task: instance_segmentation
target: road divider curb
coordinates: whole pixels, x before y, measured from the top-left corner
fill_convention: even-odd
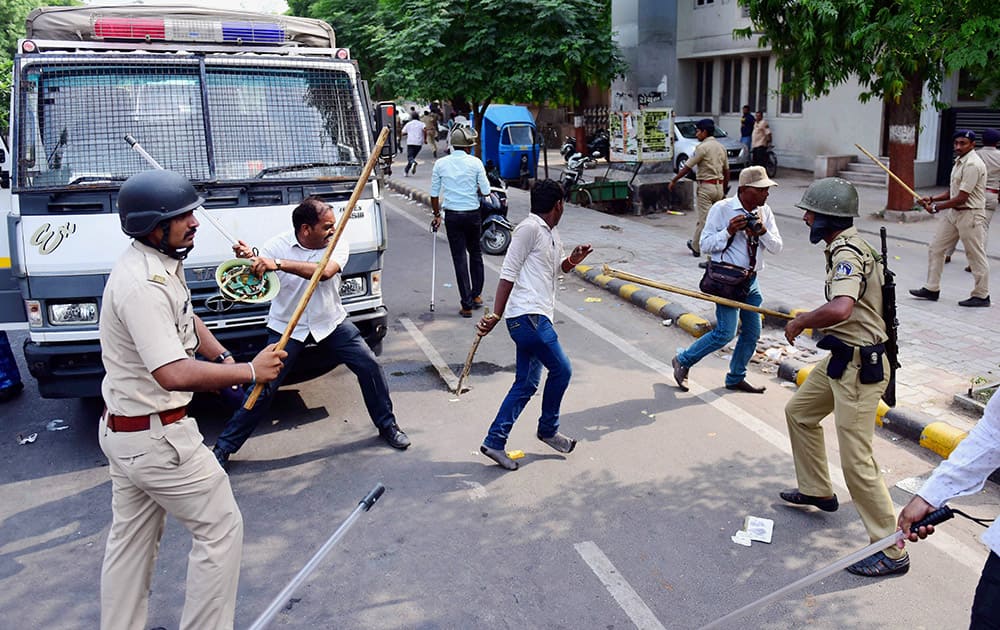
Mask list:
[[[431,207],[430,196],[427,192],[407,185],[390,178],[385,178],[386,187],[424,205]]]

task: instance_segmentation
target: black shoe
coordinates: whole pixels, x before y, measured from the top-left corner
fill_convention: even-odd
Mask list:
[[[13,399],[23,391],[24,387],[23,382],[18,382],[8,387],[0,390],[0,402],[6,402]]]
[[[678,386],[683,391],[689,391],[689,388],[684,383],[688,376],[689,368],[680,364],[676,354],[672,361],[673,375]]]
[[[702,269],[707,269],[708,265],[707,261],[703,261],[699,263],[698,262],[698,267]]]
[[[824,511],[831,512],[837,511],[839,507],[839,503],[835,494],[830,498],[824,498],[807,495],[799,492],[797,488],[787,491],[783,491],[779,493],[780,498],[784,501],[798,505],[812,505]]]
[[[968,266],[964,268],[965,273],[966,272],[970,272],[971,274],[971,266]]]
[[[735,384],[725,386],[727,390],[740,391],[748,393],[762,394],[766,391],[766,387],[756,387],[750,384],[746,380],[742,380]]]
[[[905,574],[910,569],[910,563],[908,554],[904,554],[901,558],[894,560],[885,555],[884,551],[880,551],[875,554],[856,563],[846,568],[847,571],[853,574],[868,577],[881,577],[896,574]]]
[[[693,245],[693,240],[689,239],[686,244],[687,248],[691,251],[693,256],[697,258],[701,256],[701,255],[700,251],[696,250]]]
[[[379,436],[383,439],[391,446],[397,449],[404,450],[410,446],[411,442],[407,436],[398,426],[395,422],[388,426],[379,429]]]
[[[944,260],[944,261],[946,264],[951,262],[951,256],[947,254]]]
[[[913,296],[919,298],[926,299],[932,301],[936,301],[939,299],[940,291],[932,291],[923,287],[919,289],[912,289],[908,292]]]
[[[223,450],[217,445],[213,447],[212,452],[218,462],[224,471],[228,472],[229,468],[229,463],[230,453]]]
[[[973,296],[969,298],[958,302],[958,306],[969,307],[989,307],[991,303],[989,295],[983,298]]]

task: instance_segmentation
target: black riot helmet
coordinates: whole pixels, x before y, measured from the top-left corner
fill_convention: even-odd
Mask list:
[[[132,175],[121,187],[118,196],[117,203],[123,232],[129,236],[142,240],[157,227],[202,205],[204,201],[187,178],[177,172],[166,170],[149,170]],[[182,251],[169,247],[164,240],[157,249],[174,258],[183,259],[187,254],[189,248]]]

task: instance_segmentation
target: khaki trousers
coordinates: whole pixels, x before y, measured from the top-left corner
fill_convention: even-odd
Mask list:
[[[102,416],[99,431],[100,446],[108,458],[113,491],[112,504],[113,520],[107,542],[101,577],[101,630],[140,630],[146,627],[151,578],[167,513],[171,514],[191,532],[193,540],[188,562],[185,603],[180,622],[180,629],[231,629],[233,625],[243,537],[243,520],[231,489],[228,477],[204,443],[195,419],[188,417],[163,428],[154,414],[149,431],[111,432]]]
[[[856,348],[854,356],[840,379],[834,380],[827,377],[828,356],[816,366],[786,406],[785,411],[799,489],[804,494],[823,497],[835,494],[830,478],[823,430],[819,423],[833,410],[840,452],[841,466],[852,500],[873,543],[896,532],[895,512],[889,493],[873,455],[872,444],[878,403],[888,381],[889,361],[883,356],[884,378],[880,383],[861,384],[859,380],[860,364]],[[896,547],[885,550],[886,555],[895,560],[904,554]]]
[[[940,222],[928,250],[928,270],[925,288],[932,291],[939,291],[945,256],[961,238],[974,280],[972,296],[982,298],[989,296],[989,267],[986,255],[986,236],[988,228],[987,215],[985,209],[969,210],[960,210],[950,209]]]
[[[989,226],[998,207],[998,195],[987,191],[986,196],[986,216],[984,249],[988,246]],[[950,257],[954,254],[957,243],[955,244],[945,254]]]
[[[696,195],[697,199],[697,221],[692,241],[692,245],[694,249],[700,252],[700,238],[711,206],[724,198],[724,189],[722,184],[707,184],[702,182],[698,182]]]

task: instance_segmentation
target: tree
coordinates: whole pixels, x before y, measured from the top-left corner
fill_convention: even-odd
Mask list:
[[[17,40],[25,35],[25,19],[32,10],[40,6],[64,6],[80,4],[72,0],[2,0],[0,4],[0,130],[4,136],[8,130],[9,106],[10,100],[13,63],[13,58],[16,53]]]
[[[316,2],[293,0],[291,8],[298,12],[307,6],[309,15],[326,19],[337,29],[337,19],[343,24],[378,22],[360,44],[380,66],[374,76],[375,84],[386,94],[426,101],[443,98],[470,103],[475,120],[481,120],[487,106],[493,102],[514,102],[574,104],[581,87],[593,84],[608,86],[613,78],[625,71],[625,63],[612,39],[610,0],[425,0],[419,3],[385,0],[375,3],[356,0],[323,0]],[[362,34],[363,28],[354,25],[353,30]],[[345,30],[338,31],[338,46]],[[354,32],[343,35],[350,41]],[[368,40],[375,33],[382,37]]]
[[[790,79],[781,89],[792,95],[821,96],[854,75],[865,90],[858,96],[864,103],[874,97],[884,100],[888,116],[890,169],[912,187],[916,152],[917,125],[922,107],[921,96],[925,81],[931,94],[939,96],[943,80],[963,70],[982,80],[983,87],[1000,85],[1000,3],[964,0],[738,0],[748,9],[754,31],[761,33],[760,46],[770,46],[779,66]],[[902,210],[913,208],[913,199],[901,186],[890,180],[887,209]],[[751,37],[751,28],[736,30],[736,36]],[[945,106],[935,98],[934,106]]]

